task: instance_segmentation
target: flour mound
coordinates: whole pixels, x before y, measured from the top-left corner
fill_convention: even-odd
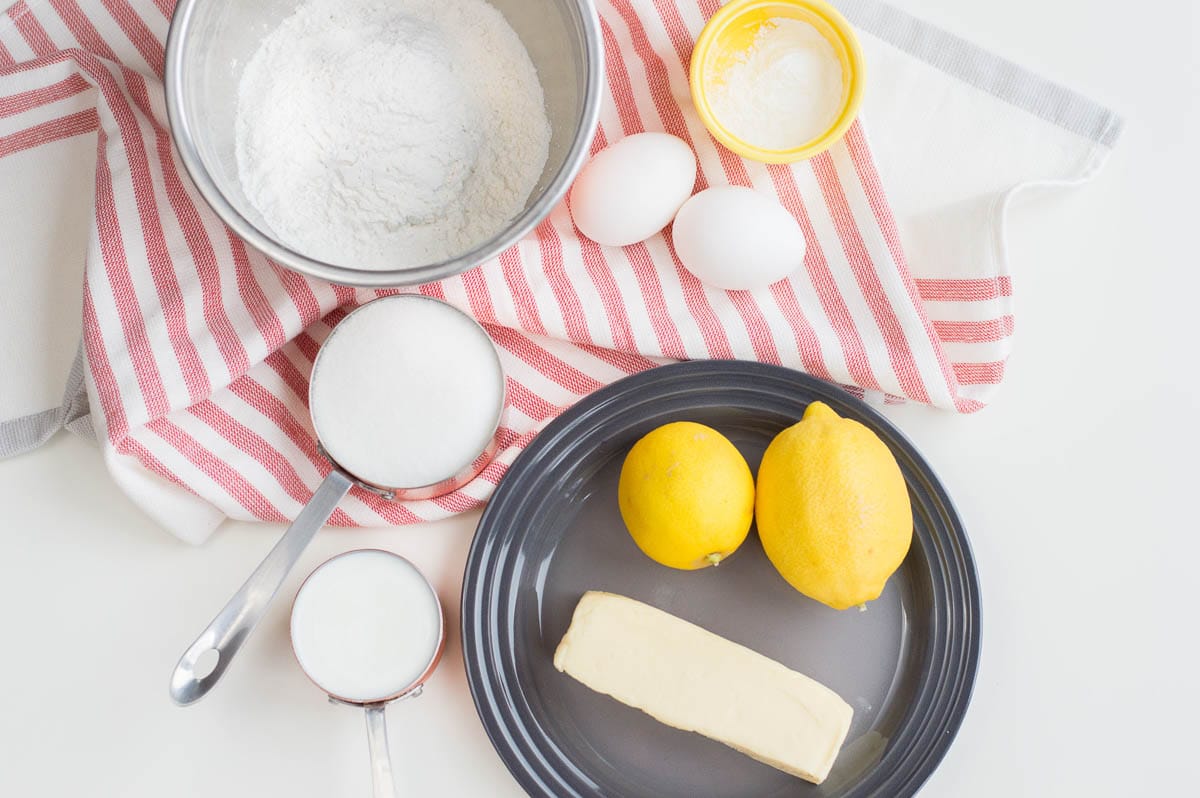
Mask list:
[[[542,89],[528,53],[502,15],[483,0],[309,0],[267,36],[245,67],[239,88],[236,124],[236,148],[239,176],[245,195],[280,240],[308,257],[343,266],[383,270],[423,265],[455,257],[491,238],[522,210],[547,161],[550,136]]]

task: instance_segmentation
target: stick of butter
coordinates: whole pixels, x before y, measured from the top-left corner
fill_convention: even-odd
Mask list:
[[[853,709],[824,685],[769,658],[658,609],[624,596],[590,590],[580,598],[569,628],[555,652],[554,666],[592,689],[645,712],[666,725],[707,736],[771,766],[817,784],[826,778],[849,730]]]

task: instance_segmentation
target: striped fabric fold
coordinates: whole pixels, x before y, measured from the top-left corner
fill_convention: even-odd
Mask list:
[[[962,413],[982,408],[978,387],[998,384],[1005,368],[994,347],[1013,333],[1011,310],[989,314],[1012,290],[1006,278],[913,280],[861,122],[832,151],[794,166],[768,166],[741,159],[712,141],[688,103],[687,69],[692,43],[719,0],[597,0],[606,59],[606,94],[593,150],[641,130],[664,130],[689,142],[699,159],[698,187],[736,183],[776,197],[798,220],[810,244],[803,270],[761,292],[724,292],[705,287],[680,265],[668,232],[626,249],[602,247],[580,236],[563,204],[528,237],[494,260],[464,274],[415,289],[463,308],[484,324],[502,352],[510,399],[499,458],[474,481],[452,496],[401,505],[355,489],[331,520],[335,525],[395,525],[435,519],[482,505],[517,454],[547,422],[579,398],[619,378],[677,358],[744,358],[787,365],[842,384],[876,404],[915,401]],[[329,468],[318,451],[307,415],[307,377],[320,342],[349,309],[391,291],[356,290],[315,281],[280,268],[227,230],[201,200],[171,147],[160,77],[171,3],[166,0],[21,0],[0,19],[0,158],[36,157],[38,148],[67,137],[94,136],[97,150],[94,221],[86,263],[83,311],[87,382],[95,427],[110,460],[131,463],[212,504],[230,518],[281,521],[294,517]]]

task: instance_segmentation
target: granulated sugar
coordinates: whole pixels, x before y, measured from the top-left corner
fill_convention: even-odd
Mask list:
[[[499,12],[483,0],[308,0],[266,37],[245,68],[239,88],[236,141],[239,175],[245,194],[278,238],[308,257],[348,267],[390,269],[433,263],[460,255],[501,231],[523,208],[547,161],[550,132],[537,73],[519,38]]]
[[[310,410],[318,437],[334,461],[358,478],[387,488],[416,488],[440,482],[458,474],[488,447],[504,404],[504,377],[493,345],[487,334],[467,316],[447,304],[417,295],[400,295],[370,302],[342,320],[321,347],[310,382]]]

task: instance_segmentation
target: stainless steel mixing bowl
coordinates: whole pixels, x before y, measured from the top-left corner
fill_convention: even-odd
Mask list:
[[[585,160],[598,117],[603,76],[603,53],[597,16],[592,0],[490,0],[522,39],[542,83],[552,134],[546,168],[521,213],[489,240],[450,260],[391,270],[371,270],[347,267],[312,259],[280,242],[245,196],[239,183],[235,150],[235,111],[242,69],[265,36],[296,8],[302,0],[179,0],[173,17],[166,46],[165,89],[171,132],[181,160],[203,197],[221,219],[246,242],[287,268],[336,283],[369,287],[411,286],[437,280],[463,272],[495,256],[530,232],[560,201]]]

